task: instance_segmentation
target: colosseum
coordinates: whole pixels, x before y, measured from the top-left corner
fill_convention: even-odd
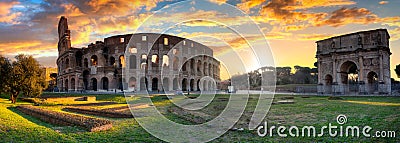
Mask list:
[[[165,34],[145,33],[119,35],[106,38],[102,41],[97,41],[83,48],[75,48],[71,47],[70,32],[68,28],[67,18],[61,16],[58,26],[59,41],[58,42],[58,49],[59,55],[57,60],[58,72],[57,85],[60,90],[67,92],[100,91],[104,92],[111,91],[137,92],[142,91],[158,92],[167,91],[208,91],[218,89],[220,82],[220,62],[213,58],[213,50],[206,46],[191,40]]]

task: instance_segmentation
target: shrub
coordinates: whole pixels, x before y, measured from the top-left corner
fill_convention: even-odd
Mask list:
[[[329,99],[327,100],[343,100],[343,98],[341,97],[335,96],[331,96],[327,98]]]
[[[100,116],[104,117],[119,118],[130,118],[134,116],[131,113],[119,112],[115,110],[119,110],[122,108],[130,108],[127,106],[122,106],[124,107],[120,107],[109,109],[102,109],[104,110],[97,109],[85,108],[81,108],[71,107],[63,108],[63,110],[68,111],[75,112],[83,114],[86,114]]]
[[[43,109],[36,107],[28,105],[26,106],[17,106],[17,109],[24,113],[37,118],[46,122],[53,124],[70,126],[70,125],[82,127],[86,129],[91,132],[106,130],[111,129],[112,127],[112,122],[108,120],[89,117],[82,116],[80,115],[76,115],[65,113],[48,110]]]

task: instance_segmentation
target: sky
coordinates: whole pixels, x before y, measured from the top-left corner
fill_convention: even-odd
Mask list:
[[[18,54],[27,54],[32,55],[43,65],[49,67],[56,67],[57,49],[58,38],[57,33],[57,27],[60,16],[65,16],[68,20],[71,36],[72,46],[77,48],[86,47],[90,44],[110,36],[140,32],[158,32],[175,35],[192,39],[212,48],[217,59],[219,59],[231,75],[253,70],[266,65],[285,66],[293,66],[297,65],[312,67],[315,61],[316,47],[315,41],[339,35],[360,31],[382,28],[387,29],[390,35],[391,63],[391,70],[392,78],[399,80],[394,72],[395,65],[400,63],[400,0],[382,0],[317,0],[228,0],[194,1],[156,0],[147,1],[143,0],[90,0],[86,1],[78,0],[22,0],[18,1],[0,0],[0,54],[11,58]],[[239,62],[242,66],[237,66]]]

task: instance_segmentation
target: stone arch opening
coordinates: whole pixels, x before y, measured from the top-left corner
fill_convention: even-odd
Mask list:
[[[76,88],[75,85],[75,79],[73,78],[71,78],[71,88],[74,92]]]
[[[168,78],[164,78],[163,81],[163,90],[165,91],[169,91],[169,79]]]
[[[86,57],[84,60],[84,67],[87,68],[88,68],[89,63],[88,65],[88,59]]]
[[[82,67],[82,65],[83,53],[80,51],[79,51],[75,53],[75,60],[76,64],[78,67]]]
[[[191,79],[190,82],[190,91],[194,91],[194,87],[195,83],[194,84],[194,79]]]
[[[134,55],[130,55],[129,58],[129,65],[130,69],[136,69],[137,65],[136,64],[137,59],[136,61],[136,56]]]
[[[181,84],[182,88],[181,87],[182,91],[187,91],[187,80],[185,77],[182,81],[182,86]]]
[[[329,74],[328,73],[325,77],[325,93],[329,94],[332,93],[332,89],[333,77]]]
[[[110,63],[109,61],[110,65],[111,66],[115,66],[116,59],[115,61],[115,59],[112,55],[110,58]]]
[[[350,61],[347,61],[343,63],[340,68],[341,79],[341,83],[344,84],[353,84],[358,82],[358,68],[356,64],[354,62]]]
[[[163,62],[162,63],[163,67],[168,68],[169,66],[169,59],[168,55],[163,55]]]
[[[374,92],[378,91],[378,77],[377,73],[373,72],[375,71],[370,71],[367,75],[368,92],[370,93],[374,93]]]
[[[97,66],[98,64],[98,57],[95,55],[94,54],[91,58],[91,66]]]
[[[107,77],[103,77],[101,80],[102,84],[100,85],[102,85],[102,89],[105,90],[107,90],[108,92],[109,88],[109,81]]]
[[[88,81],[90,72],[87,70],[86,69],[83,73],[83,77],[84,89],[86,90],[90,89],[88,88],[89,86],[88,82],[89,83]]]
[[[151,61],[152,62],[151,66],[156,68],[157,67],[159,66],[159,56],[157,54],[154,54],[153,56],[152,54]]]
[[[120,55],[122,56],[119,56],[119,67],[124,68],[125,66],[125,59],[124,55]]]
[[[152,81],[152,91],[158,91],[158,78],[153,78]]]
[[[67,68],[71,67],[70,66],[69,58],[66,58],[65,63],[65,67]]]
[[[69,85],[68,87],[69,83],[68,79],[65,79],[65,91],[67,91],[68,93],[69,87]]]
[[[358,69],[357,64],[351,61],[346,61],[340,66],[341,84],[344,85],[342,90],[343,92],[344,93],[357,92],[359,91],[358,78]]]
[[[197,82],[197,91],[200,91],[200,79],[198,79]]]
[[[96,78],[92,78],[91,81],[92,89],[93,91],[97,91],[97,79]]]
[[[179,79],[175,78],[173,80],[173,90],[178,90],[178,80]]]
[[[131,77],[129,80],[129,85],[128,85],[130,90],[131,90],[135,91],[136,89],[136,78],[135,77]]]

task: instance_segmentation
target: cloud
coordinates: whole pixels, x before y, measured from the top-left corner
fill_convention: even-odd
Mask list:
[[[384,5],[390,3],[387,1],[380,1],[379,3],[380,5]]]
[[[320,7],[326,7],[337,6],[352,5],[356,4],[356,2],[349,0],[300,0],[293,3],[291,3],[291,5],[286,6],[285,9],[292,10],[302,9],[306,9]]]
[[[399,40],[400,38],[400,27],[398,27],[392,30],[389,30],[390,36],[391,36],[390,40],[392,41]]]
[[[292,35],[292,33],[277,32],[268,32],[270,33],[266,33],[265,36],[268,40],[273,39],[285,39]]]
[[[157,6],[157,3],[163,1],[161,0],[134,0],[136,1],[128,0],[90,0],[89,2],[85,2],[82,4],[81,2],[81,5],[88,6],[90,7],[90,11],[87,12],[95,13],[101,15],[111,15],[109,14],[116,15],[123,15],[132,12],[133,9],[135,11],[144,8],[148,11],[152,9]]]
[[[269,3],[261,8],[260,12],[260,16],[264,16],[265,17],[264,22],[270,23],[274,25],[286,25],[293,24],[301,22],[314,21],[325,18],[327,14],[322,12],[318,13],[311,13],[300,11],[296,11],[292,9],[288,9],[287,7],[296,5],[297,2],[294,0],[274,0],[269,2],[267,2]]]
[[[9,2],[0,2],[0,23],[14,24],[18,24],[19,23],[16,19],[23,14],[20,12],[12,12],[11,9],[14,6],[20,3],[15,1],[11,1]]]
[[[211,2],[216,3],[220,5],[226,3],[227,0],[208,0]]]
[[[43,54],[48,54],[57,50],[56,45],[56,43],[52,44],[44,43],[40,41],[11,41],[13,42],[4,43],[0,43],[0,54],[4,55],[8,55],[27,54],[31,54],[29,55],[36,54],[40,54],[45,55]]]
[[[240,9],[247,13],[249,13],[251,8],[258,6],[266,1],[264,0],[242,0],[242,3],[238,3],[237,6]]]
[[[298,34],[297,37],[298,40],[309,41],[315,41],[328,38],[335,36],[333,34],[329,34],[323,33],[325,34]]]
[[[367,9],[365,8],[358,8],[354,7],[352,8],[341,8],[332,12],[331,16],[329,18],[322,21],[318,21],[313,25],[318,26],[323,26],[327,25],[335,27],[346,25],[351,23],[354,24],[367,24],[378,21],[379,17]]]

